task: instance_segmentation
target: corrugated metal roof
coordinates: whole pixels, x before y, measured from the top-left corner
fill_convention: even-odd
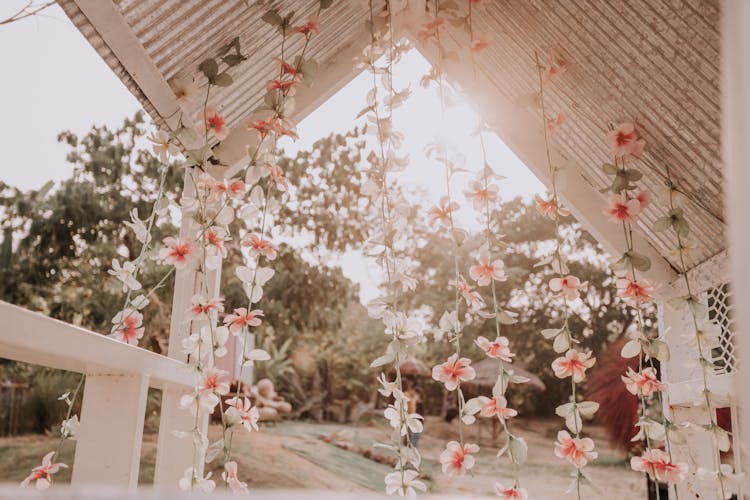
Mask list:
[[[557,138],[561,151],[579,169],[584,179],[597,189],[609,184],[600,167],[609,161],[605,139],[607,124],[635,118],[648,144],[644,160],[640,164],[645,173],[644,186],[663,186],[664,166],[669,165],[677,182],[694,200],[685,208],[700,247],[690,257],[690,266],[703,262],[725,248],[720,147],[719,0],[681,0],[661,1],[639,0],[492,0],[475,17],[475,29],[491,34],[494,40],[478,63],[499,93],[511,102],[537,88],[534,53],[556,48],[569,62],[568,70],[547,92],[550,112],[564,111],[569,119]],[[259,2],[211,0],[202,1],[118,0],[114,3],[163,77],[192,75],[201,60],[238,34],[245,52],[251,58],[235,72],[235,84],[218,90],[211,99],[223,112],[230,127],[240,123],[262,101],[265,83],[275,71],[267,62],[280,52],[280,38],[259,18],[271,6],[279,7],[283,13],[295,10],[302,19],[315,12],[318,1],[300,0]],[[361,34],[363,13],[344,0],[323,12],[321,34],[312,40],[308,53],[321,63],[331,59]],[[144,95],[77,7],[74,0],[59,0],[68,15],[158,123],[164,124]],[[656,198],[638,223],[643,233],[668,260],[675,243],[669,235],[652,233],[651,223],[666,212],[664,200]],[[300,36],[288,43],[288,53],[297,54],[303,44]]]
[[[605,140],[608,125],[624,120],[636,120],[648,144],[644,160],[637,165],[645,173],[641,184],[657,190],[664,185],[665,165],[669,166],[676,181],[692,200],[686,207],[686,215],[692,226],[698,247],[689,257],[688,267],[702,263],[725,248],[720,138],[719,9],[718,0],[649,1],[645,0],[525,0],[495,0],[474,16],[475,29],[493,35],[492,43],[478,62],[484,73],[507,100],[514,101],[538,88],[538,78],[534,64],[534,53],[554,49],[562,53],[568,62],[568,69],[547,91],[548,113],[564,111],[569,119],[556,138],[562,153],[580,170],[583,177],[597,189],[606,187],[610,180],[601,170],[602,163],[612,163]],[[671,235],[651,231],[652,222],[666,213],[666,200],[657,196],[639,220],[640,230],[669,261],[676,263],[670,252],[676,244]],[[536,117],[540,111],[529,109]]]

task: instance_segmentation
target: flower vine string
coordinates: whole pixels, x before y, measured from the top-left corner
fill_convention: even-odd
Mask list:
[[[574,466],[574,480],[568,491],[574,490],[579,500],[581,496],[581,485],[591,483],[582,471],[589,461],[598,457],[593,439],[582,436],[584,418],[591,418],[599,408],[598,403],[590,401],[579,401],[579,385],[585,378],[586,370],[592,367],[595,361],[590,352],[577,350],[574,345],[580,342],[571,331],[569,323],[572,302],[578,300],[582,291],[586,289],[587,283],[570,274],[563,253],[562,234],[559,221],[560,217],[569,215],[569,211],[562,207],[559,192],[562,170],[553,164],[550,143],[550,128],[545,103],[545,85],[552,81],[555,67],[543,65],[537,53],[535,53],[535,63],[538,75],[540,109],[542,118],[544,142],[550,179],[551,191],[549,199],[545,200],[537,195],[536,199],[538,211],[554,221],[555,241],[555,248],[552,255],[537,265],[550,265],[555,277],[549,281],[550,290],[563,300],[563,324],[558,328],[544,329],[541,334],[548,339],[553,339],[553,348],[556,353],[564,355],[555,359],[551,365],[557,378],[571,378],[571,401],[557,407],[556,414],[565,419],[567,430],[558,431],[555,453],[558,457],[567,460]]]
[[[730,499],[736,492],[732,486],[738,478],[729,464],[723,464],[721,460],[721,452],[727,452],[730,447],[729,433],[719,426],[716,417],[717,406],[712,402],[712,395],[708,380],[714,373],[715,366],[710,354],[712,345],[718,345],[719,339],[713,333],[708,316],[708,308],[697,296],[685,259],[690,247],[688,240],[690,232],[690,226],[681,205],[686,199],[679,189],[671,174],[671,169],[666,166],[666,186],[669,208],[668,214],[656,220],[653,227],[656,232],[672,231],[676,239],[675,253],[679,260],[678,271],[685,285],[686,295],[669,300],[669,306],[679,309],[687,309],[693,332],[686,332],[685,339],[694,345],[697,351],[697,361],[702,373],[702,385],[701,392],[709,417],[709,423],[700,427],[711,435],[714,470],[698,469],[698,476],[712,478],[716,481],[715,486],[723,499]]]
[[[383,267],[386,275],[386,295],[368,303],[368,315],[384,322],[385,332],[393,337],[384,354],[372,362],[371,367],[392,366],[396,380],[390,381],[386,373],[381,373],[379,380],[382,387],[378,390],[384,397],[393,397],[393,403],[383,412],[393,430],[391,444],[377,445],[396,453],[395,470],[385,476],[386,493],[414,497],[417,490],[426,491],[426,485],[419,480],[421,456],[411,440],[412,433],[421,433],[423,429],[422,416],[409,410],[409,397],[405,394],[401,366],[413,347],[423,334],[423,325],[417,318],[409,317],[399,304],[403,292],[416,286],[416,281],[407,275],[406,262],[398,256],[398,228],[404,226],[405,202],[394,199],[388,174],[404,168],[409,160],[397,156],[402,135],[393,128],[393,111],[408,97],[408,89],[396,91],[393,84],[393,65],[408,47],[393,40],[391,2],[386,0],[384,11],[376,17],[372,0],[370,0],[368,25],[372,41],[364,50],[360,65],[372,73],[372,87],[367,96],[366,106],[358,116],[367,115],[377,139],[377,160],[368,172],[367,191],[371,196],[373,204],[378,206],[380,220],[368,239],[368,244]],[[378,74],[382,75],[381,82],[387,93],[383,98],[379,98]],[[378,61],[381,56],[387,57],[387,65],[379,66]]]
[[[623,347],[621,355],[626,358],[638,357],[638,371],[629,370],[622,378],[629,392],[638,397],[639,431],[634,440],[642,439],[647,446],[642,455],[631,458],[631,467],[650,476],[655,481],[663,481],[674,486],[675,498],[679,498],[677,483],[684,480],[688,467],[686,463],[675,463],[672,454],[672,441],[685,441],[679,433],[681,427],[671,422],[666,414],[662,393],[667,387],[659,381],[654,359],[664,362],[670,357],[666,342],[648,333],[641,306],[652,301],[656,286],[645,279],[638,277],[638,272],[647,272],[651,265],[650,260],[635,250],[632,226],[641,212],[650,202],[650,195],[646,190],[634,194],[636,186],[632,183],[642,179],[642,173],[635,168],[627,168],[626,164],[641,158],[645,143],[633,123],[623,122],[609,133],[614,163],[603,165],[604,172],[613,177],[611,185],[601,191],[612,193],[604,210],[613,222],[621,224],[627,251],[611,265],[616,275],[617,294],[636,314],[638,328]],[[655,406],[663,410],[659,421],[648,416],[648,401],[653,398]],[[655,447],[657,441],[664,441],[667,452]],[[655,493],[659,499],[658,486]]]

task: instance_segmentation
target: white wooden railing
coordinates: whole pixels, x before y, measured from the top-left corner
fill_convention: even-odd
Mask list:
[[[194,383],[193,376],[185,363],[102,335],[5,302],[0,302],[0,357],[13,360],[86,374],[80,419],[81,425],[77,440],[72,475],[72,485],[99,484],[134,490],[137,486],[148,387],[160,388],[165,393],[179,394],[191,389]],[[177,472],[181,473],[192,464],[192,454],[181,453],[162,436],[183,425],[184,418],[174,409],[163,408],[160,425],[156,469],[164,471],[154,485],[175,488],[177,485]]]

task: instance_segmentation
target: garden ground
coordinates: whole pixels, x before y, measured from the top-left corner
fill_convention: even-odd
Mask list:
[[[371,453],[381,453],[371,446],[377,441],[388,441],[389,430],[379,422],[368,426],[351,426],[302,422],[287,422],[262,428],[262,432],[254,433],[238,432],[234,440],[234,455],[243,479],[247,480],[251,489],[305,489],[362,492],[381,490],[383,477],[390,467],[343,448],[371,449]],[[441,473],[438,457],[447,440],[457,438],[457,428],[430,416],[426,423],[426,432],[420,443],[425,463],[423,467],[431,492],[441,494],[488,495],[496,481],[508,483],[511,476],[506,460],[499,462],[495,457],[499,446],[493,445],[489,425],[482,426],[479,442],[481,448],[472,476],[448,478]],[[553,499],[562,497],[570,482],[571,467],[553,455],[553,444],[560,420],[530,420],[516,419],[514,430],[527,439],[529,446],[529,461],[522,467],[521,478],[531,498]],[[630,471],[623,453],[608,446],[600,428],[590,426],[599,450],[599,458],[586,469],[589,476],[610,500],[646,498],[644,476]],[[41,435],[0,438],[0,481],[21,481],[38,462],[43,455],[57,444],[57,438]],[[156,438],[155,426],[148,422],[144,434],[140,483],[147,484],[153,480]],[[72,463],[73,444],[69,442],[62,448],[61,461]],[[477,442],[477,428],[475,424],[466,434],[467,441]],[[56,478],[60,482],[69,482],[70,470],[63,470]],[[323,441],[325,436],[333,437],[339,446]],[[220,476],[220,471],[214,471],[214,477]],[[215,425],[211,432],[220,432]]]

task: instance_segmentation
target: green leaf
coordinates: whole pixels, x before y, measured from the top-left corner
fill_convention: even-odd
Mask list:
[[[634,251],[626,252],[630,261],[634,268],[640,271],[645,272],[649,270],[651,266],[651,262],[649,258],[642,254],[640,254]]]
[[[247,59],[246,57],[240,54],[228,54],[221,59],[227,66],[231,67],[235,66],[239,64]]]
[[[627,169],[624,174],[625,178],[629,181],[631,182],[635,182],[641,179],[642,178],[642,174],[639,170],[633,169]]]
[[[619,170],[615,165],[607,163],[606,163],[602,165],[602,170],[608,175],[615,175],[617,174]]]
[[[653,230],[656,232],[663,232],[667,230],[671,227],[672,223],[672,219],[668,216],[658,218],[653,225]]]
[[[222,72],[216,76],[213,83],[218,86],[222,87],[226,87],[232,85],[233,81],[232,77],[226,72]]]
[[[673,221],[673,225],[676,232],[680,237],[687,237],[689,233],[690,229],[688,222],[684,218],[680,216]]]
[[[216,60],[212,58],[208,58],[201,62],[198,68],[204,75],[211,84],[213,84],[214,80],[218,73],[218,64]]]
[[[227,44],[221,47],[217,52],[217,57],[221,57],[228,53],[231,49],[235,49],[236,54],[240,54],[240,42],[239,37],[235,37],[234,39]]]
[[[271,9],[264,14],[260,19],[272,26],[281,26],[283,22],[283,19],[276,9]]]

